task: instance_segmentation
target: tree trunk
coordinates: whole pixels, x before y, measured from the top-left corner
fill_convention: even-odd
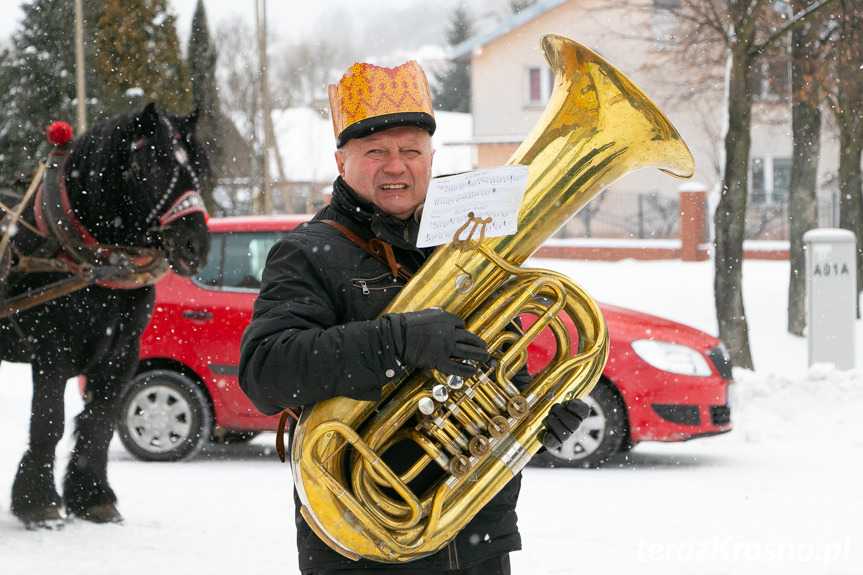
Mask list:
[[[750,133],[752,93],[750,87],[749,58],[746,51],[748,42],[741,41],[731,47],[729,57],[731,61],[727,82],[728,130],[724,141],[725,167],[721,183],[721,196],[714,216],[715,232],[715,261],[714,295],[720,337],[728,347],[733,365],[749,369],[753,368],[748,335],[748,329],[743,305],[742,282],[743,244],[747,203],[748,163],[751,141]]]
[[[861,177],[861,156],[863,156],[863,121],[856,119],[850,119],[846,116],[847,123],[840,125],[840,152],[839,175],[840,217],[840,227],[852,231],[856,237],[857,273],[857,292],[863,291],[863,196],[860,191],[863,186],[863,177]],[[860,317],[859,302],[858,304],[858,317]]]
[[[792,70],[792,136],[793,146],[789,196],[789,210],[788,214],[790,239],[789,253],[790,267],[787,326],[788,332],[797,335],[802,335],[806,324],[805,301],[806,287],[803,233],[817,226],[817,203],[816,199],[817,169],[820,150],[821,117],[818,103],[820,88],[812,42],[806,37],[811,27],[803,27],[793,33],[791,54]]]
[[[832,112],[838,127],[840,144],[839,157],[839,183],[840,227],[851,231],[856,235],[857,293],[863,290],[863,197],[861,169],[861,154],[863,150],[863,100],[860,95],[863,90],[863,78],[860,73],[863,68],[863,34],[860,29],[863,22],[863,6],[858,2],[838,5],[834,18],[838,25],[834,41],[832,58],[833,66],[829,97]],[[860,313],[858,296],[858,318]]]

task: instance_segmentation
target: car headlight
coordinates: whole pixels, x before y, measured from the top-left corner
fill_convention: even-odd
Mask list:
[[[673,373],[706,377],[712,375],[712,370],[703,355],[699,352],[689,347],[674,343],[647,339],[632,341],[631,346],[637,355],[648,364],[658,369]]]

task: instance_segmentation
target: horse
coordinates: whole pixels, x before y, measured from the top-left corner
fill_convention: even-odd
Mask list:
[[[11,512],[29,528],[59,528],[72,516],[96,523],[123,522],[107,474],[108,447],[114,432],[120,394],[137,367],[140,337],[149,322],[155,297],[153,283],[170,268],[180,275],[191,276],[205,263],[211,246],[206,213],[199,191],[199,177],[209,168],[206,153],[194,134],[198,111],[185,116],[173,115],[150,103],[142,111],[115,116],[96,124],[57,153],[61,158],[54,193],[50,193],[48,171],[40,191],[26,207],[21,201],[18,222],[6,232],[10,246],[5,274],[0,274],[0,304],[17,299],[27,301],[69,278],[79,281],[74,290],[29,308],[16,310],[0,321],[0,360],[31,364],[33,387],[29,447],[20,461],[13,485]],[[75,441],[63,481],[63,498],[58,494],[54,471],[55,449],[64,432],[64,391],[67,380],[82,375],[87,379],[83,409],[75,418]],[[128,260],[155,262],[127,273],[98,274],[99,270]],[[28,257],[50,264],[44,272],[21,271]]]

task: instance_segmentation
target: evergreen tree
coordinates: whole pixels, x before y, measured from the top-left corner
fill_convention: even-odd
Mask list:
[[[432,91],[432,98],[436,108],[443,111],[470,112],[471,106],[470,71],[470,57],[465,57],[459,60],[448,63],[437,76]],[[447,33],[447,40],[450,47],[454,46],[470,38],[473,34],[473,21],[470,13],[464,5],[459,5],[454,11],[450,19],[450,26]]]
[[[95,64],[111,98],[110,106],[113,113],[140,107],[150,100],[175,113],[187,113],[191,108],[192,99],[187,66],[181,52],[175,24],[175,17],[168,11],[167,0],[102,0],[98,23],[99,31],[96,37],[97,52]]]
[[[222,174],[219,168],[225,164],[222,160],[223,145],[222,138],[222,126],[227,120],[222,116],[216,79],[216,71],[217,53],[211,41],[203,0],[198,0],[192,22],[187,56],[193,103],[199,114],[197,133],[207,152],[213,169],[210,180],[202,182],[202,193],[210,213],[216,213],[212,195],[215,182]]]
[[[0,182],[18,181],[26,185],[30,176],[49,149],[44,133],[46,126],[57,119],[74,125],[76,117],[75,19],[74,0],[32,0],[22,5],[24,15],[20,30],[13,35],[11,48],[0,53]],[[85,66],[88,122],[92,123],[119,112],[141,107],[145,101],[151,100],[179,114],[191,110],[191,93],[186,66],[181,54],[173,17],[167,12],[167,0],[103,0],[99,2],[83,2]]]
[[[54,120],[63,120],[73,124],[76,117],[76,101],[74,35],[74,0],[34,0],[22,6],[24,17],[21,28],[12,38],[12,46],[0,55],[0,154],[0,182],[18,181],[25,184],[50,147],[45,138],[45,127]]]

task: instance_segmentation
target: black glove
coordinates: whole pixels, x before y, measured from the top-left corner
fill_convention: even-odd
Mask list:
[[[546,429],[542,444],[548,449],[557,449],[575,432],[583,421],[590,414],[590,407],[583,401],[575,399],[562,403],[553,404],[544,422]]]
[[[422,311],[387,314],[392,324],[396,355],[406,367],[423,368],[432,368],[448,375],[456,375],[468,378],[476,373],[475,367],[460,360],[471,360],[487,362],[489,357],[485,342],[474,334],[464,329],[465,323],[461,317],[438,308],[431,308]]]

